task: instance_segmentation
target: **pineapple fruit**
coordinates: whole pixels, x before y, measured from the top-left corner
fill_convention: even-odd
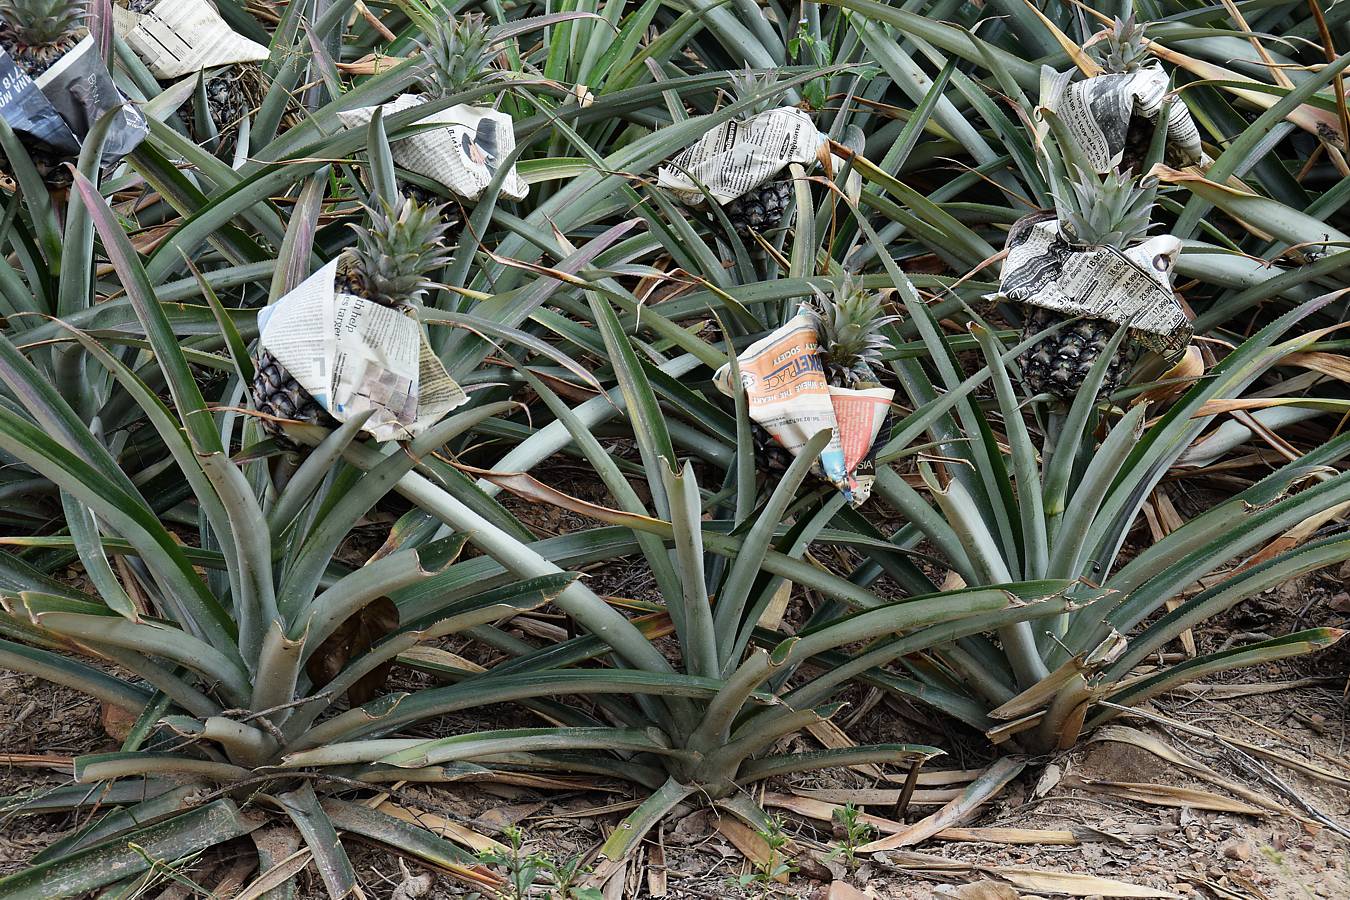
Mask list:
[[[1074,177],[1052,178],[1052,189],[1062,238],[1076,247],[1109,247],[1121,251],[1146,239],[1157,189],[1155,182],[1138,179],[1117,171],[1101,177],[1077,168]],[[1022,328],[1024,340],[1056,324],[1067,323],[1026,350],[1018,359],[1024,379],[1034,394],[1047,393],[1067,404],[1073,401],[1095,362],[1102,356],[1119,325],[1102,319],[1078,318],[1047,308],[1029,305]],[[1107,396],[1119,387],[1131,361],[1132,352],[1123,342],[1109,362],[1101,390]]]
[[[403,198],[395,205],[369,211],[369,227],[354,226],[356,245],[344,254],[339,265],[335,287],[338,292],[355,295],[389,308],[410,309],[419,295],[432,285],[427,277],[450,261],[445,241],[446,223],[440,216],[440,207],[422,204],[410,198]],[[331,416],[265,348],[255,360],[255,376],[252,387],[253,406],[270,418],[259,419],[267,434],[284,439],[279,418],[332,427],[335,423]]]
[[[765,232],[784,224],[789,211],[793,192],[791,178],[781,177],[769,181],[747,192],[724,205],[723,209],[736,234],[743,239],[750,239],[754,232]],[[733,92],[737,100],[743,100],[771,86],[777,80],[774,74],[759,76],[748,70],[732,76],[731,80]],[[770,108],[769,102],[762,100],[752,104],[740,117],[745,121]]]
[[[1144,26],[1136,22],[1132,14],[1124,19],[1116,18],[1111,28],[1104,33],[1104,37],[1088,47],[1087,52],[1108,75],[1133,73],[1147,64],[1150,60]],[[1146,157],[1156,125],[1138,112],[1131,115],[1127,130],[1120,168],[1126,173],[1137,173]]]
[[[886,314],[881,294],[861,288],[846,272],[836,282],[830,295],[819,291],[803,309],[812,320],[818,337],[821,362],[828,382],[832,387],[853,388],[876,387],[879,383],[876,370],[881,364],[881,354],[892,347],[890,341],[881,331],[882,327],[897,320],[898,316]],[[792,456],[767,430],[755,423],[752,432],[758,468],[779,476],[791,464]]]
[[[491,46],[491,37],[486,19],[482,14],[472,13],[448,20],[433,19],[433,26],[427,30],[427,42],[418,44],[423,56],[422,84],[424,97],[429,101],[439,100],[461,93],[490,78],[493,74],[492,62],[498,51]],[[440,202],[436,193],[400,178],[398,185],[399,191],[424,203]]]
[[[238,63],[202,73],[207,104],[207,112],[216,134],[220,138],[219,151],[226,154],[233,152],[240,124],[262,100],[264,94],[261,67],[255,63]],[[194,112],[195,98],[179,107],[178,116],[192,140],[200,145],[210,139],[211,135],[202,133],[197,124],[197,117]],[[161,0],[126,0],[125,7],[133,13],[146,14]]]
[[[36,79],[76,45],[86,34],[86,0],[0,0],[0,46],[30,78]],[[34,163],[51,188],[67,187],[72,179],[69,172],[62,164],[64,160],[39,148],[30,150]],[[6,160],[0,157],[0,169],[7,174],[11,171]]]

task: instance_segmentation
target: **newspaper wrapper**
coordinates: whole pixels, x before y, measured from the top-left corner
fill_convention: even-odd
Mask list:
[[[1190,321],[1171,290],[1172,274],[1182,243],[1172,235],[1158,235],[1122,252],[1111,248],[1075,246],[1064,240],[1054,213],[1037,213],[1018,220],[1009,232],[999,295],[1009,301],[1043,307],[1066,315],[1103,319],[1129,328],[1132,340],[1168,358],[1183,352],[1193,334]]]
[[[1160,66],[1151,65],[1130,73],[1101,75],[1071,83],[1075,70],[1058,73],[1045,66],[1041,72],[1041,106],[1053,112],[1062,120],[1098,173],[1103,175],[1121,164],[1131,117],[1136,114],[1156,124],[1169,91],[1169,78]],[[1175,167],[1208,164],[1196,125],[1185,103],[1177,99],[1170,105],[1167,126],[1166,161]]]
[[[706,199],[700,182],[721,206],[772,179],[790,163],[806,164],[815,161],[826,140],[816,129],[808,114],[793,106],[764,111],[744,121],[732,120],[717,126],[658,170],[658,185],[673,192],[682,202],[695,206]]]
[[[0,48],[0,114],[19,138],[28,146],[60,158],[73,158],[78,155],[82,141],[101,116],[110,110],[120,109],[105,141],[100,164],[107,169],[133,150],[149,132],[142,113],[129,104],[114,82],[91,36],[87,36],[35,79],[31,79],[4,50]]]
[[[811,317],[800,313],[783,326],[752,345],[736,358],[747,397],[750,417],[794,456],[820,431],[829,429],[833,435],[816,463],[816,471],[845,494],[855,506],[870,494],[871,478],[862,483],[855,475],[868,456],[887,415],[893,391],[884,388],[854,389],[830,387],[825,376],[817,334]],[[718,370],[713,381],[724,394],[734,395],[729,363]]]
[[[233,64],[259,62],[269,58],[269,48],[236,33],[206,0],[160,0],[145,13],[137,13],[117,5],[113,6],[114,27],[116,32],[138,56],[156,78],[166,80],[179,78],[197,71]]]
[[[894,390],[878,387],[857,389],[830,387],[831,400],[844,453],[846,470],[852,480],[850,501],[855,508],[866,501],[870,495],[875,478],[875,452],[883,429],[889,432],[889,413]]]
[[[451,378],[430,347],[417,320],[395,310],[335,289],[339,260],[335,260],[311,276],[275,304],[259,311],[259,342],[339,422],[369,409],[374,411],[362,428],[379,440],[408,440],[417,436],[468,399],[458,384]]]
[[[514,123],[508,114],[491,109],[462,104],[426,116],[420,123],[435,123],[445,127],[424,131],[390,143],[394,162],[405,169],[433,180],[467,200],[478,200],[495,176],[501,164],[515,150]],[[528,194],[528,186],[513,166],[502,182],[501,193],[512,200],[524,200]],[[380,108],[386,117],[427,102],[423,95],[403,94]],[[348,127],[368,124],[377,107],[366,108],[337,113],[341,122]]]

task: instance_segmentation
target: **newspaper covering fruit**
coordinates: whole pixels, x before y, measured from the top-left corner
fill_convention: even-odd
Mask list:
[[[1071,244],[1063,238],[1058,221],[1053,213],[1036,213],[1018,220],[1010,230],[998,296],[1010,301],[1043,307],[1066,315],[1102,319],[1130,328],[1133,340],[1167,358],[1183,351],[1192,336],[1191,322],[1172,291],[1172,274],[1182,241],[1171,235],[1158,235],[1122,252],[1108,247],[1084,247]]]
[[[135,12],[117,5],[112,6],[115,31],[139,57],[157,79],[174,79],[202,70],[233,64],[259,62],[268,59],[270,52],[267,47],[236,33],[206,0],[160,0],[144,13]]]
[[[790,163],[806,164],[815,161],[827,141],[818,131],[807,113],[795,107],[786,106],[762,112],[745,120],[730,120],[712,129],[658,170],[658,185],[673,192],[682,201],[694,206],[704,201],[703,185],[721,206],[769,181]]]
[[[30,147],[58,157],[73,158],[77,156],[84,138],[105,113],[117,109],[116,117],[106,137],[101,156],[102,167],[112,166],[135,148],[148,133],[148,126],[141,112],[129,103],[114,82],[91,36],[86,36],[34,80],[0,47],[0,114],[19,138]]]
[[[750,417],[795,457],[818,432],[828,429],[832,435],[816,464],[816,471],[858,505],[869,495],[872,481],[870,471],[860,480],[857,470],[866,462],[886,418],[894,391],[883,387],[852,389],[830,386],[825,376],[816,329],[810,316],[799,312],[785,325],[751,345],[737,357],[742,385],[746,392]],[[725,395],[734,395],[729,363],[715,373],[714,382]]]
[[[459,196],[471,201],[479,199],[502,165],[515,149],[514,125],[510,115],[492,109],[461,104],[428,115],[418,123],[443,125],[390,142],[390,150],[395,163],[405,169],[435,181]],[[528,187],[513,165],[502,182],[501,194],[513,200],[524,200],[528,194]],[[403,94],[381,107],[385,117],[428,102],[427,96],[413,94]],[[343,124],[350,127],[367,124],[373,118],[377,106],[337,113]]]
[[[1136,114],[1151,122],[1157,122],[1169,92],[1169,78],[1160,65],[1150,65],[1129,73],[1101,75],[1070,83],[1075,70],[1060,73],[1043,66],[1041,74],[1041,106],[1056,114],[1065,124],[1099,175],[1108,172],[1121,164],[1131,117]],[[1166,160],[1174,166],[1203,165],[1209,161],[1203,152],[1198,130],[1186,104],[1177,99],[1169,107],[1167,129]]]
[[[259,341],[334,418],[340,421],[367,410],[374,410],[362,428],[379,440],[411,440],[468,399],[458,384],[451,378],[428,343],[417,320],[399,311],[338,290],[335,284],[340,260],[334,260],[312,275],[275,304],[258,311]]]

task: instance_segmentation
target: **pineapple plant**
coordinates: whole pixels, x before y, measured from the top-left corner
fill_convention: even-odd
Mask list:
[[[342,256],[335,285],[337,292],[351,294],[393,309],[410,309],[418,296],[432,284],[427,277],[450,260],[445,241],[447,226],[439,206],[420,203],[411,198],[402,198],[395,204],[379,203],[379,208],[369,210],[369,227],[354,226],[356,245]],[[265,431],[276,438],[284,438],[279,418],[332,427],[334,420],[269,351],[262,349],[256,357],[252,396],[255,409],[269,417],[260,420]]]
[[[263,98],[264,93],[261,67],[256,63],[237,63],[201,73],[207,105],[205,112],[219,141],[219,150],[224,153],[233,152],[240,124]],[[192,140],[200,144],[212,139],[212,134],[203,132],[200,126],[194,99],[179,108],[177,115]],[[147,15],[161,0],[126,0],[125,6],[130,12]]]
[[[0,45],[20,69],[32,79],[38,78],[76,45],[85,35],[86,0],[0,0]],[[65,160],[39,147],[30,149],[34,163],[52,189],[70,185],[70,175],[62,164]],[[11,171],[6,160],[0,159],[0,168],[7,174]]]
[[[879,293],[863,289],[847,272],[835,282],[830,294],[820,291],[803,308],[815,327],[819,343],[819,356],[828,382],[832,387],[853,388],[876,387],[879,383],[876,369],[881,363],[881,354],[892,347],[890,341],[880,330],[899,317],[886,314],[883,298]],[[792,455],[762,426],[755,424],[752,430],[758,468],[780,476],[792,462]]]
[[[1052,173],[1052,190],[1062,240],[1079,249],[1107,247],[1120,251],[1146,240],[1157,190],[1156,181],[1133,177],[1118,170],[1101,177],[1073,165],[1074,176]],[[1036,305],[1032,301],[1026,311],[1022,336],[1024,340],[1058,324],[1060,329],[1028,348],[1018,359],[1025,381],[1035,394],[1047,393],[1065,403],[1072,402],[1096,362],[1106,350],[1119,326],[1104,319],[1072,316],[1056,310]],[[1118,388],[1131,361],[1132,351],[1122,342],[1109,361],[1101,389],[1107,396]]]
[[[1150,62],[1150,58],[1144,25],[1137,22],[1132,14],[1124,19],[1116,18],[1112,26],[1102,33],[1102,37],[1087,47],[1088,55],[1100,65],[1106,75],[1127,75],[1138,71]],[[1147,154],[1155,127],[1154,123],[1136,111],[1130,116],[1120,168],[1127,173],[1138,172]]]
[[[790,178],[776,177],[728,202],[723,209],[736,234],[743,239],[750,239],[752,232],[764,232],[784,224],[792,197],[792,183]],[[760,76],[748,71],[732,75],[731,82],[736,100],[743,100],[773,85],[777,77],[773,74]],[[770,108],[770,100],[761,100],[751,104],[741,116],[743,122]]]

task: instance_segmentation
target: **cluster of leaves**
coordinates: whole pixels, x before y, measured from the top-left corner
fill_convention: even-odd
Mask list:
[[[989,307],[1008,225],[1051,201],[1024,121],[1044,63],[1067,70],[1100,24],[1072,5],[987,2],[660,3],[487,4],[500,76],[357,128],[337,114],[389,101],[420,79],[418,47],[435,21],[476,8],[462,3],[274,7],[219,0],[228,22],[273,51],[259,69],[264,88],[234,144],[191,141],[176,109],[205,99],[200,78],[160,86],[119,39],[110,42],[117,78],[150,118],[150,137],[113,173],[98,171],[100,128],[91,131],[70,192],[51,194],[13,131],[0,121],[0,147],[14,176],[0,230],[0,523],[0,665],[77,689],[136,718],[117,751],[77,757],[71,786],[8,799],[10,813],[96,812],[0,885],[0,896],[55,898],[95,891],[281,821],[301,834],[332,897],[348,896],[358,881],[337,832],[386,843],[481,886],[480,859],[442,838],[358,802],[381,783],[450,781],[520,768],[627,779],[645,798],[600,850],[588,879],[601,882],[673,807],[709,798],[766,836],[781,833],[746,786],[810,769],[865,764],[908,767],[941,751],[907,743],[793,752],[782,740],[835,714],[840,689],[855,680],[933,708],[1018,754],[1070,746],[1084,730],[1189,679],[1325,647],[1341,635],[1320,627],[1139,672],[1140,665],[1187,630],[1280,582],[1350,558],[1339,513],[1350,501],[1349,438],[1330,427],[1349,408],[1339,327],[1350,282],[1342,43],[1350,7],[1284,2],[1222,6],[1139,0],[1135,7],[1215,160],[1206,172],[1162,170],[1162,226],[1186,241],[1177,274],[1200,336],[1190,369],[1144,358],[1131,385],[1101,398],[1106,356],[1068,408],[1027,397],[1016,372],[1018,310]],[[421,117],[460,103],[493,104],[513,117],[526,201],[501,197],[505,165],[480,199],[463,207],[453,255],[419,310],[433,347],[471,401],[414,442],[374,444],[352,418],[334,430],[293,425],[299,454],[267,437],[248,408],[258,313],[348,246],[372,191],[401,181],[445,191],[394,166],[389,144],[418,130]],[[810,473],[823,433],[779,476],[759,472],[746,398],[719,394],[712,373],[846,270],[894,307],[884,377],[900,398],[878,460],[874,502],[858,511]],[[792,170],[795,217],[749,241],[717,211],[688,209],[654,186],[655,167],[714,127],[765,101],[809,107],[841,167]],[[1176,476],[1203,477],[1227,460],[1214,507],[1151,539],[1138,529]],[[578,868],[545,865],[514,838],[491,890],[523,896],[540,879],[586,897]],[[424,735],[448,714],[510,703],[549,724]],[[652,587],[636,598],[611,596],[577,574],[611,562],[639,568]],[[550,641],[510,623],[545,608],[567,617],[566,635]],[[727,101],[731,78],[746,67],[783,73],[754,96]],[[356,558],[349,538],[369,521],[394,520],[380,548]],[[530,514],[544,504],[565,508],[570,531],[540,538]],[[581,467],[600,499],[570,497],[549,473]],[[286,897],[295,875],[262,852],[259,864]],[[383,678],[390,665],[431,675],[433,688]],[[1283,461],[1238,449],[1263,434]],[[842,822],[850,849],[867,839],[857,820]],[[768,612],[787,594],[796,627]]]

